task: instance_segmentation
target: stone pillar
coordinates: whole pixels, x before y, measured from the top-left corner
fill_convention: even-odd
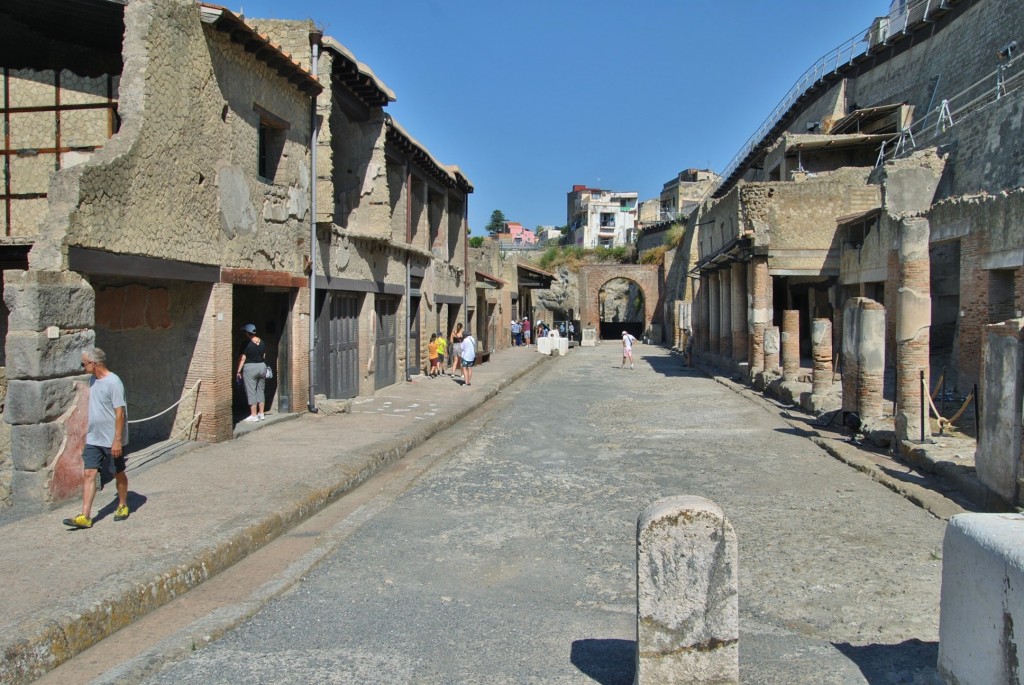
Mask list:
[[[980,684],[1021,684],[1020,661],[1024,647],[1019,628],[1024,622],[1024,598],[1018,590],[1024,585],[1024,565],[1021,554],[1024,543],[1024,521],[1018,514],[963,514],[952,517],[946,529],[943,544],[939,633],[938,670],[943,683]]]
[[[10,312],[6,342],[8,387],[3,419],[11,425],[11,454],[13,465],[11,485],[13,503],[37,504],[64,499],[80,492],[82,467],[81,455],[87,429],[88,378],[81,366],[81,353],[94,346],[95,294],[90,284],[74,272],[9,270],[4,272],[4,301]]]
[[[1022,400],[1024,390],[1024,319],[1015,319],[1003,323],[986,326],[984,330],[982,353],[982,375],[980,387],[981,425],[975,456],[977,475],[980,481],[1007,504],[1014,504],[1020,500],[1020,489],[1022,446]]]
[[[195,411],[201,413],[196,432],[199,441],[217,442],[232,438],[232,384],[234,380],[233,365],[236,360],[233,345],[234,337],[232,313],[233,307],[233,285],[226,283],[216,283],[211,286],[210,294],[195,345],[195,351],[185,383],[187,388],[192,386],[196,380],[203,379]]]
[[[749,264],[748,287],[749,306],[748,311],[749,352],[748,356],[751,367],[751,375],[764,370],[764,332],[771,320],[771,279],[768,269],[767,257],[761,256],[754,256]]]
[[[747,265],[742,263],[733,263],[731,271],[731,317],[732,357],[735,362],[739,363],[748,362],[747,356],[748,352],[747,291]]]
[[[718,356],[721,352],[721,298],[720,277],[719,272],[715,272],[709,275],[709,288],[708,288],[710,344],[710,354]]]
[[[849,298],[844,309],[843,354],[843,410],[858,413],[862,419],[878,418],[882,413],[885,358],[885,308],[880,304],[867,298]]]
[[[637,521],[637,659],[635,685],[667,685],[677,683],[690,685],[739,684],[738,650],[739,646],[737,544],[735,532],[722,511],[714,502],[694,495],[663,498],[645,509]]]
[[[710,349],[710,320],[708,315],[709,309],[709,294],[710,287],[708,274],[701,274],[699,282],[699,288],[697,293],[698,299],[698,327],[695,332],[697,336],[694,348],[694,352],[707,353]]]
[[[787,381],[795,381],[799,375],[800,365],[799,332],[799,310],[784,310],[780,337],[783,377]]]
[[[897,440],[920,440],[923,419],[926,438],[932,433],[926,413],[923,418],[920,410],[922,391],[920,377],[923,370],[926,383],[930,384],[929,363],[931,311],[929,241],[930,234],[929,223],[925,218],[913,217],[900,221],[898,254],[899,274],[899,286],[896,297],[896,364],[897,374],[895,430]]]
[[[720,328],[720,353],[724,361],[729,361],[732,357],[732,302],[731,269],[725,269],[718,272],[720,291],[720,310],[719,314]]]
[[[817,318],[813,320],[811,333],[813,364],[812,374],[812,395],[819,395],[828,391],[832,384],[833,371],[832,356],[833,352],[832,341],[832,325],[828,318]]]
[[[780,331],[778,326],[769,326],[764,329],[763,336],[763,371],[768,372],[774,372],[778,370],[780,359]]]

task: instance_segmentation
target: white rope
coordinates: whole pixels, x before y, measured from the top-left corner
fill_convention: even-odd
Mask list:
[[[183,428],[163,442],[153,446],[147,450],[142,450],[136,453],[129,453],[130,458],[128,470],[133,470],[144,465],[150,461],[157,459],[166,452],[179,446],[182,442],[173,442],[176,438],[186,431],[190,432],[201,417],[203,413],[197,413],[189,423]]]
[[[127,421],[128,424],[136,424],[154,419],[164,414],[173,409],[185,399],[200,387],[202,381],[201,379],[196,382],[197,383],[176,402],[164,410],[152,416],[141,419]]]

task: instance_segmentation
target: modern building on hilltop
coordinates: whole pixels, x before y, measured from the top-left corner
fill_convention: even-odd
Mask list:
[[[590,188],[583,185],[575,185],[567,195],[567,223],[570,234],[570,243],[584,248],[624,246],[634,241],[637,222],[638,206],[638,192],[619,192]]]

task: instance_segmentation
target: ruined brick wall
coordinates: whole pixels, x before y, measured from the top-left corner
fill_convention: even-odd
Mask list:
[[[753,235],[755,245],[771,245],[771,268],[823,270],[827,259],[838,259],[839,251],[836,241],[836,217],[859,213],[880,206],[880,187],[867,183],[869,169],[847,168],[798,182],[744,184],[740,189],[743,232]],[[829,261],[830,269],[839,265]]]
[[[709,200],[702,206],[696,219],[698,253],[701,258],[714,254],[738,236],[743,219],[741,215],[742,208],[740,198],[740,186],[734,188],[722,198]]]
[[[660,278],[658,265],[585,265],[580,267],[579,277],[580,291],[580,311],[579,318],[583,327],[597,326],[600,321],[599,293],[602,287],[611,280],[618,278],[624,278],[637,284],[642,292],[644,299],[644,322],[648,327],[653,323],[661,323],[659,308]]]
[[[41,231],[46,241],[32,253],[33,268],[63,268],[62,245],[73,245],[201,263],[302,273],[302,254],[295,246],[304,241],[309,195],[309,99],[225,34],[201,25],[197,6],[187,0],[131,3],[126,9],[125,69],[121,84],[122,131],[87,163],[58,173],[52,185],[51,212]],[[253,108],[257,104],[289,123],[274,183],[256,177],[259,115]]]

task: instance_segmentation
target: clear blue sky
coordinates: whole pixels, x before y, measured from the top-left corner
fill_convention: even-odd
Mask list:
[[[868,27],[874,17],[887,14],[890,0],[634,0],[630,2],[551,0],[390,0],[232,0],[223,4],[252,18],[314,19],[372,69],[398,96],[386,110],[444,164],[458,164],[476,187],[469,204],[471,231],[480,235],[495,208],[527,227],[565,224],[565,196],[574,184],[639,193],[641,200],[657,196],[663,184],[684,168],[697,167],[721,171],[803,72],[820,57]]]

